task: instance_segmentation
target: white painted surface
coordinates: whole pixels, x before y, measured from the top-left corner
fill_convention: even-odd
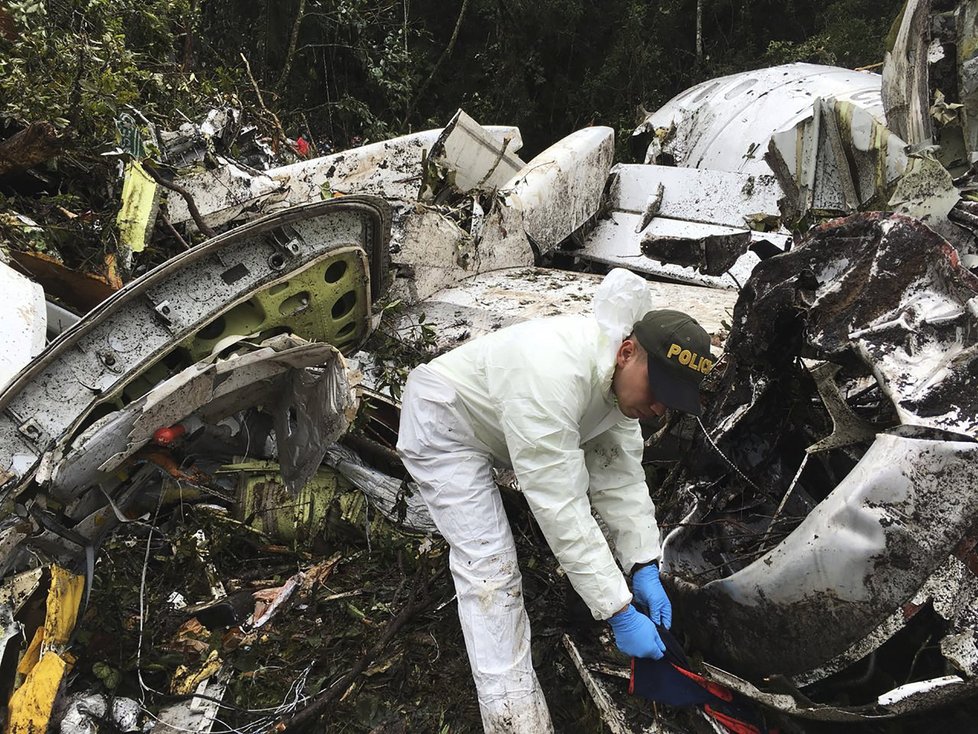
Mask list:
[[[426,323],[434,327],[440,347],[451,347],[496,329],[530,319],[554,315],[590,313],[595,292],[603,276],[550,269],[527,267],[517,267],[480,274],[434,294],[423,302],[407,310],[398,328],[408,334],[422,312]],[[673,283],[649,282],[650,309],[668,308],[683,311],[697,319],[714,340],[715,349],[725,341],[726,331],[722,323],[730,321],[737,294],[727,290],[711,289]]]
[[[663,192],[658,216],[689,221],[724,225],[744,229],[747,218],[756,214],[779,217],[778,200],[783,194],[773,174],[761,175],[644,164],[618,164],[611,170],[619,179],[612,189],[609,203],[612,208],[635,213],[645,213],[650,198],[661,183]]]
[[[554,248],[596,214],[600,206],[604,188],[614,155],[614,131],[607,127],[592,127],[579,130],[567,136],[535,157],[514,177],[499,190],[505,204],[522,211],[526,235],[545,253]]]
[[[428,160],[437,163],[452,173],[454,186],[461,194],[476,190],[492,191],[502,186],[525,166],[525,162],[512,152],[519,147],[519,131],[517,130],[500,140],[460,109],[446,128],[433,148]]]
[[[0,389],[25,366],[44,349],[45,342],[46,320],[46,309],[43,288],[0,261],[0,293],[4,294],[0,302]]]
[[[663,150],[671,154],[679,166],[758,174],[771,173],[762,157],[774,132],[792,127],[811,114],[813,100],[819,96],[851,101],[885,123],[881,94],[882,77],[876,74],[814,64],[796,63],[740,73],[711,80],[690,88],[671,100],[647,118],[637,130],[635,134],[675,125],[676,131],[663,146]],[[654,162],[652,144],[645,162]]]
[[[877,564],[887,553],[888,544],[901,540],[914,546],[922,557],[933,548],[941,548],[956,531],[955,524],[966,527],[971,516],[968,508],[978,504],[978,496],[970,483],[978,453],[978,443],[913,439],[881,433],[857,465],[785,540],[760,559],[732,575],[709,583],[738,603],[748,605],[767,603],[788,605],[819,595],[849,602],[874,603],[873,595],[880,595],[891,583],[896,587],[908,570],[890,568],[886,583],[878,578]],[[941,523],[929,526],[930,517],[918,517],[917,508],[929,506],[936,513],[933,503],[943,494],[960,498],[960,505],[941,509]],[[912,469],[918,466],[928,466],[926,474]]]
[[[878,697],[878,703],[883,706],[888,706],[900,701],[920,694],[951,685],[961,685],[965,682],[959,677],[951,675],[902,685]]]
[[[738,259],[728,273],[718,276],[704,275],[692,268],[656,261],[642,254],[641,242],[647,236],[664,237],[669,236],[690,238],[692,247],[697,239],[709,235],[731,234],[744,229],[676,220],[659,217],[653,218],[645,229],[639,230],[643,216],[626,212],[614,212],[610,217],[600,220],[585,241],[583,250],[578,253],[584,259],[676,281],[717,288],[736,289],[743,285],[760,259],[752,252],[747,252]],[[752,241],[767,240],[782,248],[787,244],[788,236],[777,233],[751,232]]]

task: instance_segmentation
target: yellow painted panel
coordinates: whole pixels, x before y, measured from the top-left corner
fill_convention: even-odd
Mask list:
[[[44,650],[54,649],[60,653],[74,629],[84,589],[85,579],[53,564],[50,568],[51,574],[51,584],[48,594],[46,612]]]
[[[196,689],[201,681],[214,675],[222,668],[223,664],[216,650],[212,650],[205,661],[202,667],[196,670],[181,665],[175,673],[171,683],[171,691],[176,695],[191,695]]]
[[[158,189],[158,185],[145,171],[138,161],[134,160],[126,163],[120,210],[117,217],[117,224],[122,242],[133,252],[142,252],[145,248],[148,233],[155,222]]]
[[[34,636],[18,664],[17,672],[23,676],[27,676],[40,659],[41,646],[44,639],[44,627],[39,627],[36,631]]]
[[[28,676],[23,685],[11,696],[8,710],[9,716],[5,734],[34,734],[47,731],[54,701],[66,671],[66,663],[54,652],[46,652]]]

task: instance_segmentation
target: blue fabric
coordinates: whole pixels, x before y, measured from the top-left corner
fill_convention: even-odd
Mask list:
[[[655,660],[635,658],[634,662],[632,691],[635,695],[648,700],[679,707],[684,707],[715,703],[718,699],[693,680],[685,676],[670,662],[665,659]]]
[[[633,658],[629,692],[644,699],[678,707],[703,706],[707,714],[718,720],[733,731],[754,734],[768,734],[771,730],[767,726],[763,717],[746,698],[718,684],[710,682],[695,674],[688,675],[690,666],[681,645],[668,630],[659,626],[658,631],[666,651],[662,659]]]

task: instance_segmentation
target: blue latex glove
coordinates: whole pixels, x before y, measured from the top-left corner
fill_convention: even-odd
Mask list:
[[[648,615],[654,623],[660,624],[667,629],[671,629],[672,611],[671,604],[659,578],[659,570],[657,565],[648,565],[641,568],[634,573],[632,583],[634,600],[637,605],[648,610]]]
[[[625,609],[617,613],[608,620],[614,632],[616,644],[621,651],[627,655],[634,657],[661,659],[665,653],[665,647],[653,622],[646,616],[637,611],[633,605],[629,604]]]

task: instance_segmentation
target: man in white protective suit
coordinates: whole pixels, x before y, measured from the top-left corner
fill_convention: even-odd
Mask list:
[[[655,624],[671,625],[671,605],[659,580],[660,537],[642,464],[643,440],[638,420],[662,415],[667,408],[700,414],[699,383],[712,366],[709,336],[693,318],[674,310],[651,311],[647,281],[621,269],[610,272],[594,294],[593,315],[566,315],[528,321],[479,337],[413,370],[405,384],[397,449],[450,548],[450,565],[457,592],[459,615],[486,733],[552,733],[548,708],[531,662],[530,635],[514,541],[492,473],[493,464],[512,467],[531,510],[563,570],[596,619],[609,620],[619,649],[631,656],[660,658],[665,650]],[[591,512],[592,506],[605,522],[613,542],[614,554]]]

